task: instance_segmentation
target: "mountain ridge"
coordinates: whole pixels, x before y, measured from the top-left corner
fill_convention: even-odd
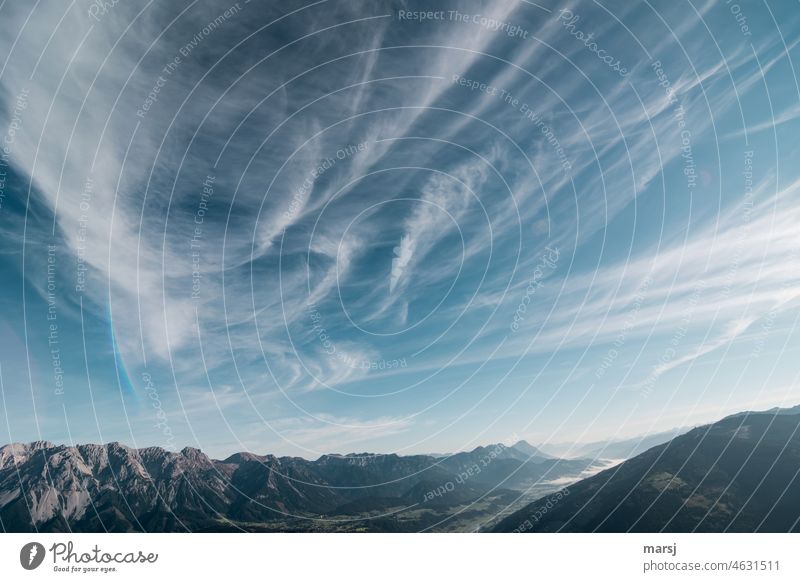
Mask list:
[[[661,445],[656,446],[614,467],[570,485],[555,494],[535,501],[501,520],[492,530],[496,532],[563,532],[753,531],[797,531],[800,523],[800,407],[762,412],[747,412],[728,416],[715,423],[695,428]]]
[[[240,452],[219,461],[190,446],[173,452],[157,447],[133,448],[117,442],[69,446],[43,441],[28,443],[14,443],[0,447],[0,522],[6,531],[216,531],[277,529],[306,531],[321,524],[309,525],[308,520],[340,518],[373,531],[415,531],[449,519],[447,513],[451,507],[480,505],[493,504],[502,509],[530,487],[548,490],[557,488],[547,483],[559,479],[576,479],[593,464],[590,460],[566,460],[538,457],[498,443],[443,457],[373,453],[325,454],[315,460]],[[376,520],[375,515],[394,512],[398,517],[392,522]],[[414,507],[421,516],[400,519]]]

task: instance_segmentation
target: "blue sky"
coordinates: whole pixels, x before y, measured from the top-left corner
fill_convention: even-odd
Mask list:
[[[792,2],[571,2],[325,2],[252,2],[88,3],[5,3],[0,10],[0,125],[3,136],[0,191],[0,374],[2,385],[1,441],[122,442],[137,446],[199,447],[219,457],[239,449],[314,457],[323,452],[392,451],[403,453],[455,450],[523,437],[536,443],[627,437],[710,420],[741,409],[797,404],[798,205],[798,48],[800,13]]]

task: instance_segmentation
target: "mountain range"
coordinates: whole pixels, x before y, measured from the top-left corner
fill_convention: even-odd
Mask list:
[[[415,531],[463,531],[477,528],[486,516],[495,514],[535,495],[559,488],[564,480],[575,480],[594,466],[593,460],[556,460],[523,441],[511,446],[497,444],[445,456],[380,454],[324,455],[313,462],[302,458],[238,453],[217,461],[190,447],[174,453],[157,447],[134,449],[118,444],[62,446],[41,442],[0,447],[0,524],[5,531],[100,531]]]
[[[610,462],[594,458],[565,459],[553,457],[523,441],[511,445],[495,444],[449,455],[329,454],[314,460],[241,452],[222,460],[213,460],[196,448],[175,452],[156,447],[133,449],[118,443],[65,446],[42,441],[0,447],[0,527],[7,532],[247,531],[398,532],[425,531],[566,532],[783,532],[800,530],[800,408],[738,413],[709,425],[697,427],[608,468]],[[622,441],[614,451],[637,453],[640,446]]]
[[[535,501],[504,519],[492,529],[497,532],[757,532],[778,532],[799,531],[800,518],[800,407],[789,409],[775,409],[764,412],[746,412],[734,415],[712,424],[695,428],[618,465]]]

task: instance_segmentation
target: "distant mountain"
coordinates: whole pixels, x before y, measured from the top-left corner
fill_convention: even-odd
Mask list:
[[[523,439],[510,447],[522,453],[531,459],[538,460],[546,460],[555,458],[554,456],[550,455],[531,445]]]
[[[575,451],[576,456],[590,458],[627,459],[633,457],[655,446],[661,445],[690,430],[686,428],[676,428],[670,430],[643,436],[620,440],[590,444]]]
[[[61,446],[46,442],[8,445],[0,448],[0,524],[5,531],[363,531],[471,530],[524,497],[524,491],[546,492],[558,489],[552,482],[575,479],[592,466],[591,461],[552,459],[544,456],[525,442],[511,447],[498,444],[438,458],[427,455],[400,456],[393,454],[325,455],[316,460],[238,453],[223,460],[212,460],[197,449],[187,448],[175,453],[156,447],[135,450],[120,444]]]
[[[560,457],[622,460],[633,457],[655,446],[665,443],[679,435],[689,431],[692,427],[687,428],[677,428],[647,435],[623,439],[613,439],[588,443],[560,443],[547,446],[547,450]]]
[[[730,416],[714,424],[696,428],[623,463],[540,499],[502,520],[492,531],[569,532],[619,532],[632,531],[645,532],[800,531],[800,408]]]
[[[489,446],[499,446],[509,448],[509,454],[513,455],[517,453],[516,457],[523,460],[530,460],[534,461],[550,459],[554,459],[558,456],[549,454],[523,440],[521,440],[510,446],[499,444]],[[449,457],[457,453],[428,453],[429,456],[437,458]],[[572,455],[572,458],[579,458],[579,455]]]

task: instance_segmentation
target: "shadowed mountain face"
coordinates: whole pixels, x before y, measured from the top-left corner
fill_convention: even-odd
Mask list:
[[[474,529],[521,498],[521,492],[533,488],[544,492],[558,489],[550,481],[577,478],[592,466],[591,461],[552,459],[523,442],[510,447],[499,444],[438,458],[426,455],[326,455],[316,460],[237,453],[223,461],[210,459],[198,449],[186,448],[177,453],[158,448],[134,449],[115,443],[104,445],[57,446],[44,441],[27,444],[14,444],[0,448],[0,522],[4,531],[216,531],[239,530],[262,531],[417,531],[425,529],[444,531]]]
[[[800,414],[796,408],[762,413],[745,413],[726,418],[714,424],[697,428],[662,445],[653,448],[619,465],[534,502],[501,521],[492,531],[505,532],[593,532],[647,532],[798,531],[800,519]]]

